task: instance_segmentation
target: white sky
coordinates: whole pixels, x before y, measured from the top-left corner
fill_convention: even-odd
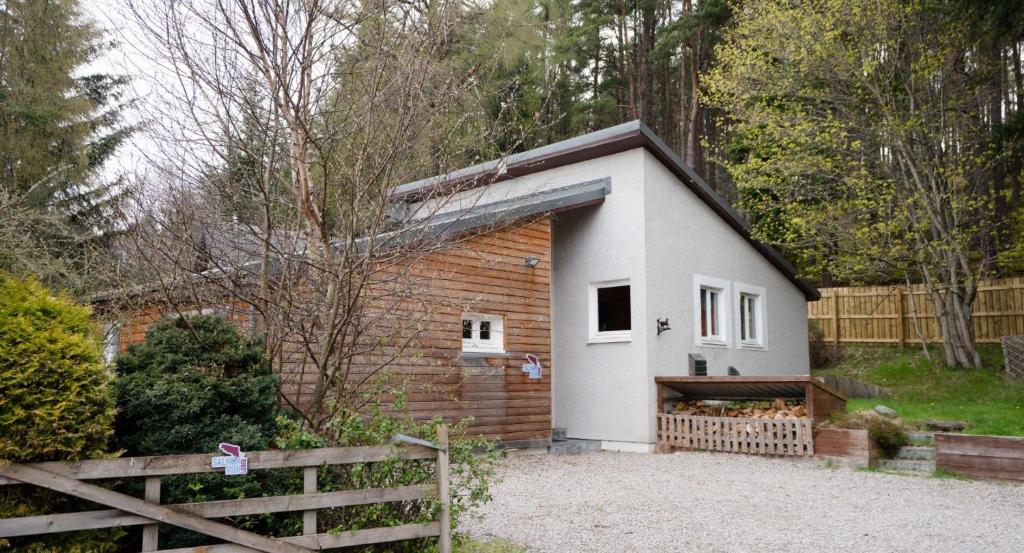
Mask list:
[[[100,72],[127,76],[132,79],[125,96],[144,101],[151,93],[150,80],[158,68],[133,45],[139,44],[141,32],[136,26],[134,20],[129,16],[123,0],[83,0],[81,4],[84,16],[94,21],[105,32],[105,39],[114,41],[118,44],[82,71],[87,73]],[[146,165],[146,157],[155,155],[158,151],[157,144],[141,131],[122,146],[104,169],[104,177],[144,170]],[[138,123],[143,119],[142,110],[137,109],[125,115],[126,123]]]

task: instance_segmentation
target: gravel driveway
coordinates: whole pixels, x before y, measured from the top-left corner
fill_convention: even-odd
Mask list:
[[[502,537],[541,552],[708,551],[778,551],[793,552],[816,551],[883,552],[1024,551],[1024,485],[897,475],[824,467],[820,463],[714,453],[638,454],[605,452],[575,456],[521,455],[506,459],[501,470],[502,481],[493,488],[494,501],[485,508],[483,521],[465,521],[459,530],[481,539]]]

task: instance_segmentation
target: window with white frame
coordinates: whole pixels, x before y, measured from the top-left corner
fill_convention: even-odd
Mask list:
[[[504,353],[503,328],[503,321],[501,316],[470,313],[465,313],[462,318],[462,348],[464,352],[473,353]]]
[[[711,277],[695,275],[694,279],[695,331],[697,344],[712,345],[728,345],[728,330],[729,294],[730,286],[728,281]]]
[[[631,288],[628,280],[617,280],[590,283],[589,314],[589,342],[594,343],[623,342],[631,340]]]
[[[765,316],[765,290],[761,287],[740,283],[735,283],[737,332],[740,347],[760,347],[764,345]]]

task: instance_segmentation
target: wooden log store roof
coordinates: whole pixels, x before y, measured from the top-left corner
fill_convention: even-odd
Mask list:
[[[846,396],[818,379],[807,375],[773,375],[771,376],[669,376],[655,377],[656,383],[676,392],[688,400],[733,400],[740,401],[769,400],[777,398],[794,399],[805,399],[808,385],[845,401]]]

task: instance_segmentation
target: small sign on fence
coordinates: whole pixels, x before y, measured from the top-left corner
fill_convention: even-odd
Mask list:
[[[213,457],[210,465],[214,468],[225,468],[225,475],[243,475],[248,473],[248,461],[244,452],[242,452],[240,446],[228,443],[219,443],[219,449],[227,455]]]

